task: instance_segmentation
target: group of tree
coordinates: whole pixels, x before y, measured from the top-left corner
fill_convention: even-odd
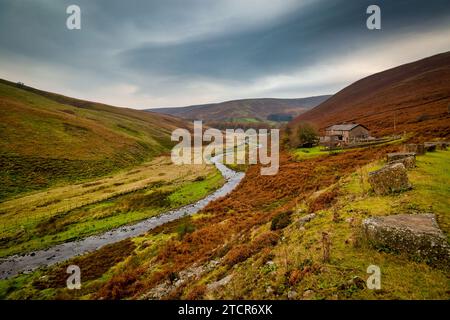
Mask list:
[[[282,143],[285,147],[292,148],[306,147],[307,148],[312,147],[318,144],[319,140],[319,136],[317,131],[315,127],[308,123],[301,123],[294,125],[288,125],[284,128],[283,133]]]

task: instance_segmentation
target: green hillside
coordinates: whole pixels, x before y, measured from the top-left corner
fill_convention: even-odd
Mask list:
[[[178,127],[186,127],[186,123],[170,116],[117,107],[75,99],[0,80],[0,176],[2,183],[0,187],[0,201],[24,192],[44,188],[57,183],[73,182],[100,176],[117,169],[134,165],[169,150],[171,146],[170,135],[171,131]]]

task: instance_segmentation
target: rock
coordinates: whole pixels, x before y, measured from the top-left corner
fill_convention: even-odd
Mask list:
[[[298,226],[302,226],[316,217],[316,214],[314,213],[312,213],[302,217],[298,220],[297,221]]]
[[[434,214],[400,214],[391,216],[379,217],[373,217],[365,219],[362,225],[364,235],[369,242],[378,247],[387,248],[400,253],[405,253],[411,257],[421,259],[433,265],[442,265],[446,267],[450,266],[450,248],[445,235],[438,226]]]
[[[425,154],[424,144],[408,144],[406,145],[405,146],[405,151],[410,153],[414,153],[418,155],[422,155]]]
[[[287,298],[290,300],[294,300],[297,296],[298,295],[296,291],[292,290],[290,290],[287,295]]]
[[[441,150],[447,150],[448,146],[449,148],[450,143],[446,141],[438,141],[440,142],[436,142],[437,146],[438,149]]]
[[[351,225],[352,225],[354,221],[354,217],[348,217],[350,218],[346,218],[345,221]]]
[[[216,281],[207,285],[207,290],[210,291],[216,291],[230,282],[232,278],[232,275],[229,275],[225,277],[218,281]]]
[[[396,153],[388,153],[387,156],[387,162],[389,163],[393,161],[400,160],[405,159],[403,158],[414,157],[417,155],[415,153],[405,152],[398,152]]]
[[[302,298],[305,300],[311,300],[314,296],[314,291],[310,290],[307,290],[303,292]]]
[[[424,145],[425,151],[428,152],[432,152],[436,151],[437,147],[437,143],[433,142],[425,142]]]
[[[410,189],[411,185],[408,179],[405,166],[401,163],[396,163],[391,165],[388,165],[379,170],[375,171],[369,173],[368,181],[371,186],[376,194],[381,195],[388,194],[394,192],[399,192]]]
[[[424,143],[425,147],[426,150],[430,152],[437,150],[435,149],[443,150],[447,150],[447,148],[449,145],[449,143],[445,141],[437,141],[433,142],[426,142]]]
[[[387,156],[387,163],[389,164],[402,163],[407,169],[414,168],[415,166],[416,157],[416,153],[410,152],[401,152],[397,153],[388,153]]]
[[[409,157],[404,157],[404,158],[388,162],[390,163],[388,164],[402,163],[405,167],[406,169],[410,169],[415,168],[416,164],[416,160],[415,156],[407,156]]]

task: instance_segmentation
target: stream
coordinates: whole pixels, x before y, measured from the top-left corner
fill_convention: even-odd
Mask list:
[[[186,206],[163,213],[155,217],[150,218],[131,225],[124,226],[110,230],[102,234],[90,236],[81,240],[63,243],[46,249],[20,255],[15,255],[0,259],[0,279],[5,279],[16,275],[22,272],[30,272],[40,267],[53,265],[53,264],[67,260],[73,257],[97,250],[103,246],[117,242],[131,237],[135,237],[143,234],[152,229],[187,215],[192,215],[198,212],[211,202],[230,193],[238,185],[245,175],[244,173],[234,171],[225,166],[222,162],[223,153],[211,158],[211,161],[221,173],[225,180],[225,184],[220,188],[206,197],[196,202]]]

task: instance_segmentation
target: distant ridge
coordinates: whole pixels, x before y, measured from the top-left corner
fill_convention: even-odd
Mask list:
[[[273,120],[281,120],[293,118],[325,101],[330,95],[293,99],[262,98],[254,99],[246,99],[226,101],[224,102],[199,105],[194,105],[182,107],[147,109],[149,111],[167,114],[190,120],[204,120],[205,122],[218,121],[222,121],[255,122]]]

